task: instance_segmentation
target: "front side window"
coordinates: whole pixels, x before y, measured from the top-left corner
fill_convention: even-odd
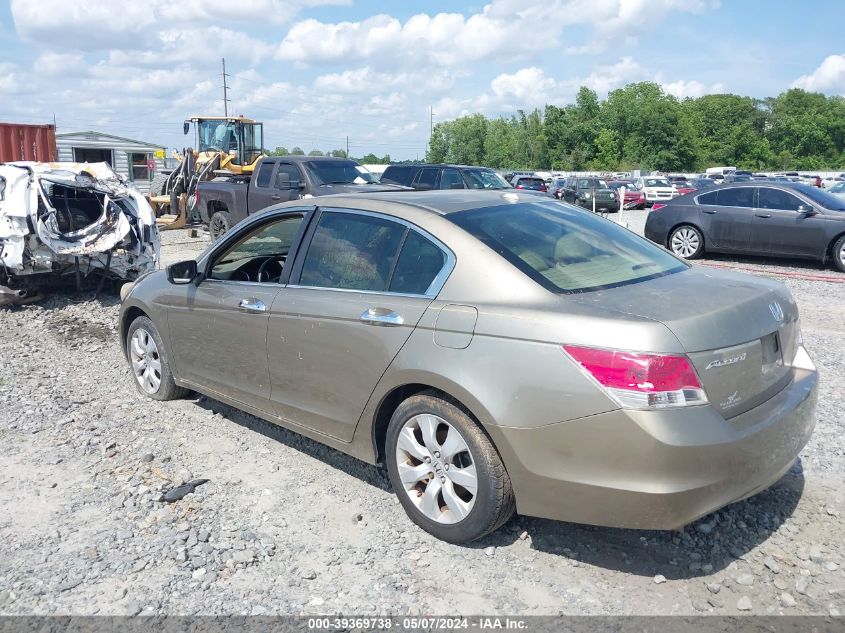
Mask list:
[[[322,213],[303,264],[299,285],[327,288],[378,291],[384,292],[406,227],[395,222],[373,216],[339,213]]]
[[[465,188],[460,173],[455,169],[447,168],[442,171],[440,185],[440,189],[461,189]]]
[[[591,213],[556,202],[548,201],[505,205],[448,214],[447,218],[483,242],[532,279],[552,292],[569,293],[583,292],[626,285],[686,270],[688,266],[660,247],[616,224]]]
[[[278,165],[278,168],[276,176],[276,187],[281,189],[292,188],[298,188],[301,177],[299,169],[295,165],[288,163],[283,163]]]
[[[647,178],[643,180],[646,187],[672,187],[671,183],[665,178]]]
[[[276,280],[281,275],[281,271],[304,217],[302,214],[291,214],[277,219],[259,226],[237,241],[214,259],[209,276],[211,279],[243,281],[265,281]],[[266,274],[259,276],[262,266]]]
[[[437,184],[438,169],[434,168],[423,168],[417,178],[416,182],[414,184],[415,188],[426,190],[435,189]]]
[[[802,202],[799,198],[783,190],[771,188],[761,188],[759,194],[759,201],[758,206],[763,209],[784,210],[797,211]]]
[[[446,263],[446,257],[443,251],[433,243],[415,231],[409,231],[401,250],[389,287],[389,291],[399,293],[424,295]]]

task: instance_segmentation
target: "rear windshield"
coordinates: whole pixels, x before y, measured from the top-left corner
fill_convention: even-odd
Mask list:
[[[326,160],[305,162],[304,164],[316,185],[333,184],[366,184],[372,181],[371,175],[354,160]]]
[[[417,167],[409,167],[403,166],[399,167],[395,166],[389,166],[384,172],[380,181],[382,184],[395,184],[399,185],[410,186],[415,175],[419,168]]]
[[[524,177],[520,177],[517,183],[523,186],[540,186],[544,184],[544,180],[540,178]]]
[[[689,266],[665,250],[615,223],[592,213],[556,201],[511,204],[450,214],[446,217],[494,250],[531,278],[553,292],[574,293],[622,286],[686,270]]]
[[[663,178],[647,178],[643,180],[646,187],[671,187],[670,183],[667,179]]]

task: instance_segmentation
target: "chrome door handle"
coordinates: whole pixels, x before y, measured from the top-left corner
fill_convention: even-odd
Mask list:
[[[281,196],[277,194],[275,194],[271,196],[272,201],[273,200],[280,200],[281,198]]]
[[[765,218],[770,218],[771,216],[771,214],[754,213],[756,217]]]
[[[256,313],[266,312],[266,305],[259,299],[242,299],[238,305],[239,310],[243,312]]]
[[[370,308],[360,315],[359,320],[368,325],[387,327],[395,327],[403,325],[404,321],[403,317],[396,312],[386,308]]]
[[[715,214],[718,212],[715,210],[702,210],[703,213],[708,214]]]

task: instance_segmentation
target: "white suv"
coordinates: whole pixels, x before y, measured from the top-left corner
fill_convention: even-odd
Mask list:
[[[666,177],[660,176],[648,176],[635,178],[634,186],[645,195],[646,206],[650,206],[654,203],[660,201],[667,201],[679,195],[678,191]]]

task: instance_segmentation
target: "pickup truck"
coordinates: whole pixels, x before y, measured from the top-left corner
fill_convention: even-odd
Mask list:
[[[208,228],[213,241],[217,240],[239,221],[270,206],[292,200],[339,193],[403,190],[408,188],[394,185],[379,185],[368,171],[353,160],[329,157],[289,156],[275,156],[261,159],[252,176],[223,176],[198,183],[196,208],[202,221]]]

